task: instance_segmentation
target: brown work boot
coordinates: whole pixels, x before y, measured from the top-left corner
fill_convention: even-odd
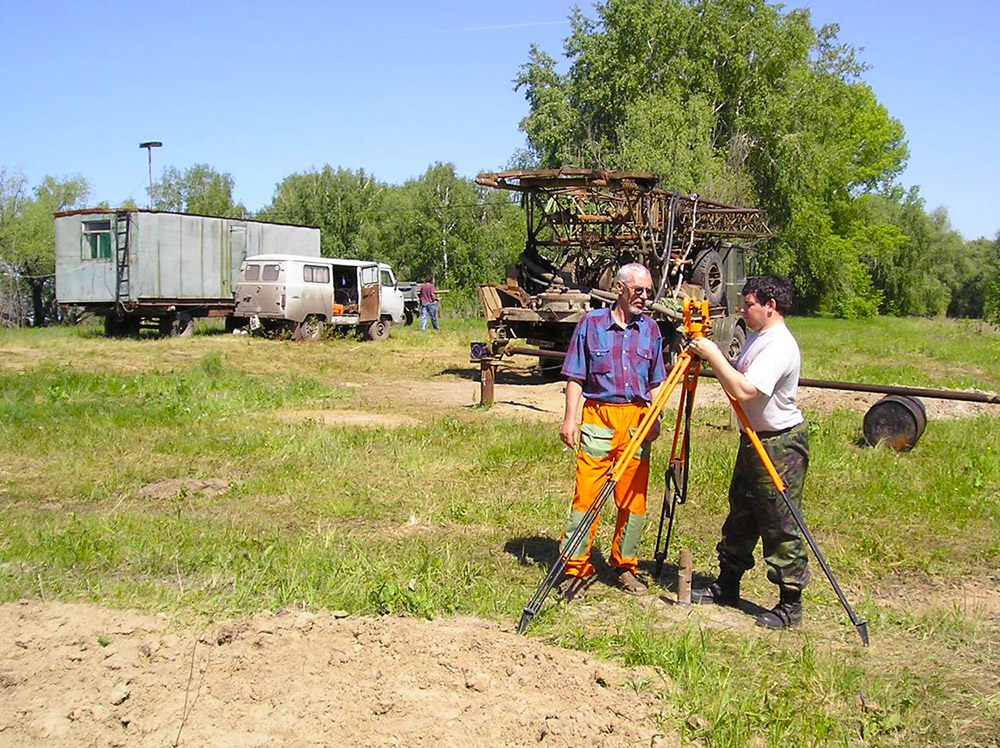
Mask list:
[[[640,581],[633,571],[627,569],[623,569],[618,572],[615,580],[615,585],[627,593],[632,595],[639,596],[646,594],[648,590],[647,586]]]
[[[576,577],[567,575],[563,579],[558,588],[560,597],[567,603],[582,601],[585,597],[585,589],[587,585],[587,579],[584,577]]]

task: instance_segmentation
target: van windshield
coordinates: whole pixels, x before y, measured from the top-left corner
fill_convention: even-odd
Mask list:
[[[245,266],[244,273],[244,279],[247,281],[257,281],[260,277],[260,266],[255,264],[249,264]]]
[[[263,275],[262,280],[266,282],[271,281],[278,281],[280,266],[276,264],[265,264],[263,270]]]

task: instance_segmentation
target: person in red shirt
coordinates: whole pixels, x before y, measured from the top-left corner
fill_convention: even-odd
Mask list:
[[[420,318],[420,327],[421,331],[426,330],[428,319],[429,319],[434,330],[439,330],[437,315],[437,292],[433,282],[433,278],[428,276],[426,280],[419,288],[419,299],[421,307]]]

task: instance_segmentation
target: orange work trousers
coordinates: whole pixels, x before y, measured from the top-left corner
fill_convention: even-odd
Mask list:
[[[631,439],[648,407],[644,404],[605,404],[586,400],[582,412],[580,448],[577,453],[575,490],[571,510],[560,544],[560,552],[582,522],[586,512],[610,476],[612,467]],[[649,470],[649,442],[643,444],[630,461],[614,491],[617,514],[610,559],[610,566],[635,572],[638,561],[638,546],[646,514],[646,500]],[[590,560],[590,553],[598,522],[595,516],[585,546],[582,538],[571,551],[565,572],[567,576],[586,577],[595,572]]]

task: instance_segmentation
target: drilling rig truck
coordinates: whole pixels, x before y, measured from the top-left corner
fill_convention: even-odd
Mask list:
[[[559,357],[545,358],[545,352],[565,352],[577,322],[587,311],[614,304],[613,282],[619,266],[637,261],[650,269],[655,294],[647,302],[647,311],[658,323],[664,338],[664,356],[672,359],[680,349],[683,298],[708,300],[712,322],[712,338],[734,359],[746,339],[746,325],[739,312],[746,275],[746,253],[753,243],[771,235],[760,209],[732,206],[660,188],[657,175],[565,167],[555,170],[482,173],[475,179],[478,185],[519,192],[526,217],[526,242],[517,264],[508,266],[506,282],[479,285],[478,294],[487,322],[488,342],[471,344],[472,361],[497,360],[525,343],[537,349],[544,375],[558,375]]]

